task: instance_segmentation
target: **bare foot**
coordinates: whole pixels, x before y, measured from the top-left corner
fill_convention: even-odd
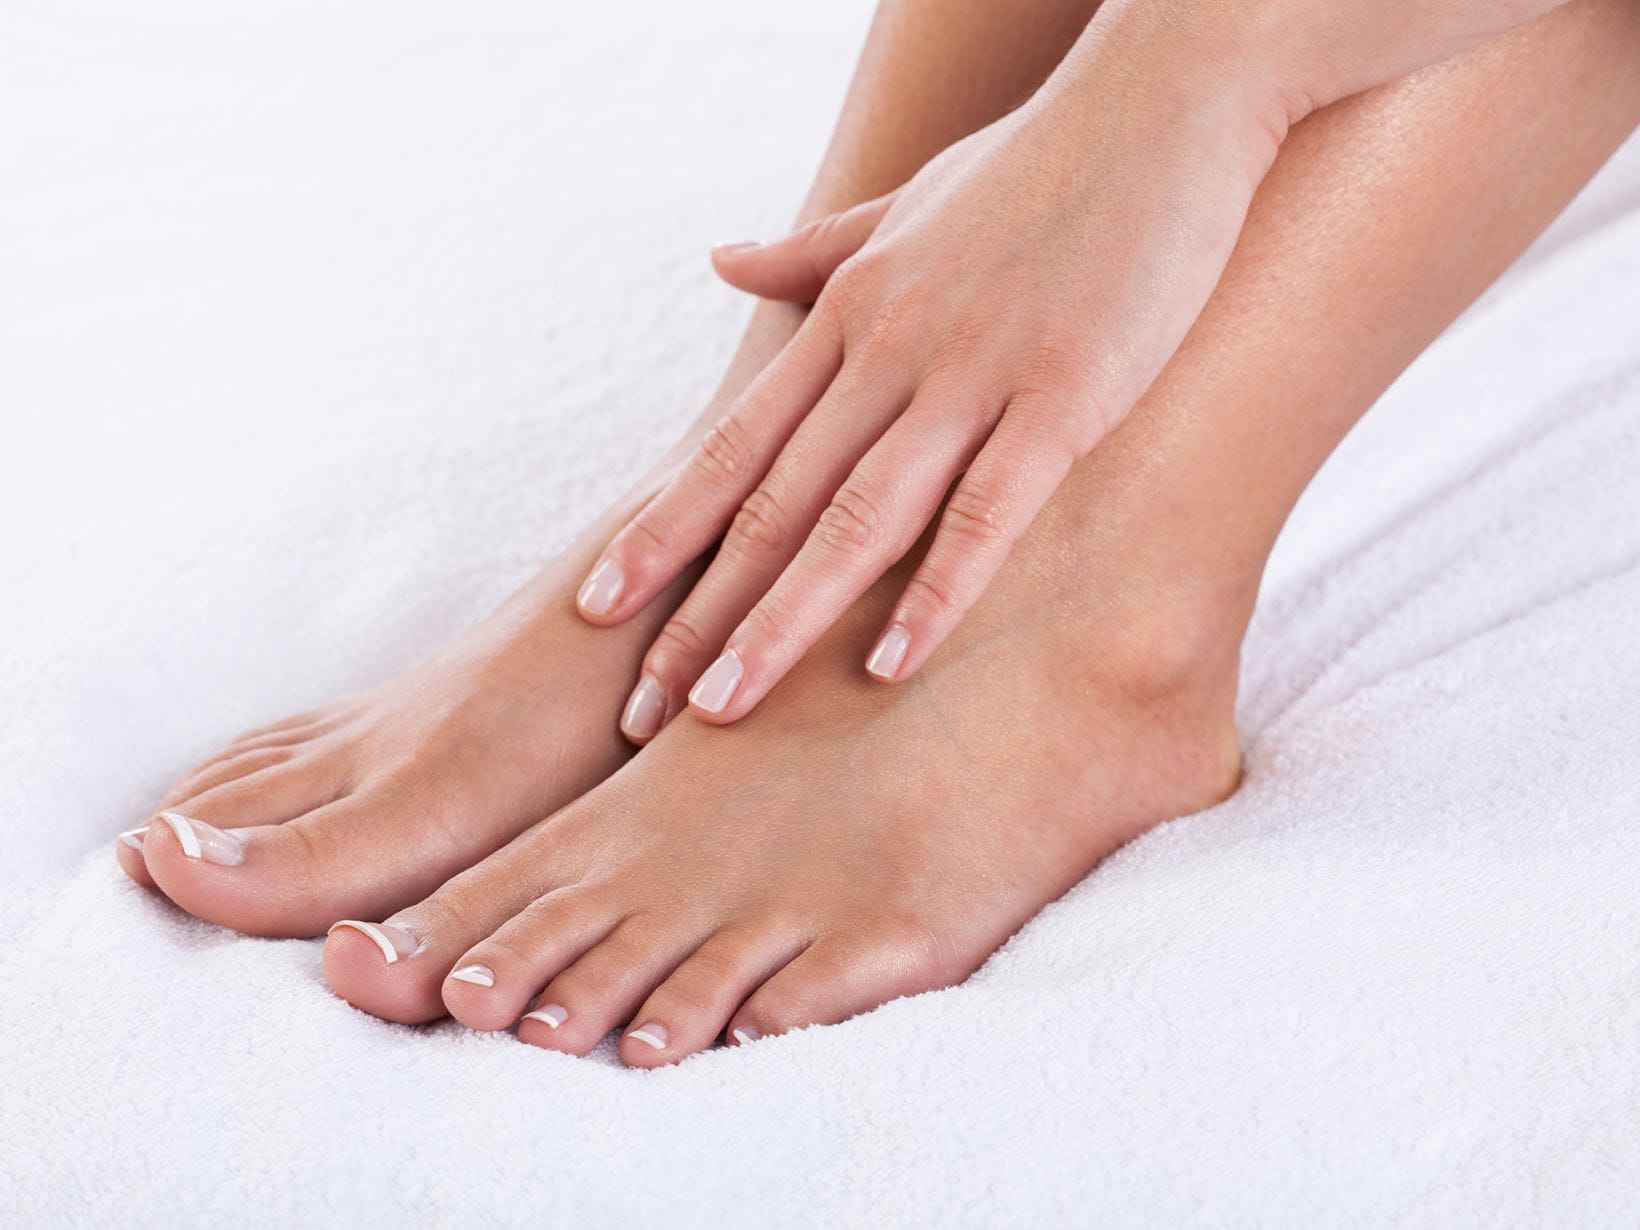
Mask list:
[[[614,772],[635,750],[620,734],[621,711],[646,650],[691,583],[673,584],[630,629],[593,629],[575,613],[575,592],[599,549],[636,503],[612,512],[469,636],[438,657],[371,691],[241,736],[175,783],[148,824],[121,836],[116,848],[121,866],[138,882],[157,886],[182,908],[207,920],[259,935],[319,935],[340,916],[380,917],[419,899]],[[794,331],[802,313],[780,307],[760,313],[702,423],[711,423]]]
[[[747,721],[726,730],[681,717],[612,778],[386,923],[342,924],[327,940],[324,963],[331,986],[348,1001],[386,1018],[413,1023],[450,1013],[477,1029],[518,1028],[523,1041],[581,1055],[625,1022],[621,1058],[638,1067],[674,1062],[726,1036],[737,1041],[846,1018],[891,998],[960,982],[1026,920],[1085,875],[1105,855],[1155,823],[1213,805],[1233,790],[1240,770],[1233,711],[1239,643],[1255,587],[1207,596],[1187,571],[1168,577],[1178,549],[1143,531],[1147,524],[1197,546],[1116,482],[1094,478],[1114,499],[1043,520],[950,643],[915,680],[891,688],[869,681],[858,664],[905,572],[886,578]]]

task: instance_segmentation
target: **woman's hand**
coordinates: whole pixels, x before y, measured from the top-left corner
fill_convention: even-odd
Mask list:
[[[940,526],[865,663],[873,676],[892,682],[913,674],[959,621],[1070,467],[1121,421],[1179,344],[1219,277],[1278,139],[1241,83],[1202,72],[1182,80],[1150,78],[1144,64],[1120,56],[1094,92],[1054,91],[942,153],[897,193],[812,224],[777,244],[718,250],[716,264],[730,282],[770,297],[815,301],[806,324],[668,484],[612,541],[579,594],[582,613],[597,624],[624,621],[721,536],[717,558],[649,653],[634,710],[671,715],[691,683],[690,702],[708,721],[731,722],[749,711],[843,611],[914,545],[937,513]]]
[[[819,221],[774,244],[722,247],[713,256],[724,278],[756,294],[815,303],[802,329],[660,492],[609,544],[578,596],[583,616],[604,625],[624,621],[721,537],[717,558],[650,650],[623,728],[641,742],[688,700],[706,721],[731,722],[748,713],[837,617],[915,544],[936,515],[939,528],[867,658],[867,671],[886,682],[909,678],[962,618],[1071,465],[1117,426],[1173,354],[1218,281],[1255,190],[1291,121],[1312,106],[1414,68],[1495,32],[1461,0],[1442,5],[1406,0],[1408,21],[1381,35],[1364,0],[1312,30],[1310,8],[1269,3],[1208,7],[1243,24],[1199,23],[1176,6],[1110,1],[1056,74],[1023,109],[944,151],[897,193]],[[1367,45],[1342,57],[1331,34],[1346,28]],[[1546,0],[1517,0],[1520,9],[1550,7]]]

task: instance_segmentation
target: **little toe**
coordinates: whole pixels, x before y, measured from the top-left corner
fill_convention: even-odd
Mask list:
[[[650,1068],[671,1064],[707,1048],[724,1032],[726,1022],[752,991],[801,952],[807,941],[797,933],[767,928],[727,928],[714,933],[667,978],[632,1016],[632,1026],[621,1039],[620,1056],[628,1066]]]
[[[462,955],[443,985],[443,1001],[451,1016],[474,1029],[487,1030],[512,1028],[542,985],[610,934],[621,920],[621,914],[604,895],[580,885],[554,890],[532,901],[487,938]]]
[[[518,1037],[524,1042],[570,1054],[585,1055],[629,1017],[703,938],[702,930],[640,913],[627,918],[607,937],[547,984],[536,1001],[538,1006],[519,1021]]]
[[[972,969],[957,970],[940,957],[928,934],[918,928],[888,925],[859,934],[826,937],[808,948],[756,990],[732,1018],[727,1037],[736,1045],[812,1025],[835,1024],[898,998],[958,983]]]

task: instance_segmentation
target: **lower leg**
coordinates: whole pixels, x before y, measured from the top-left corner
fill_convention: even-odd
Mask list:
[[[1544,226],[1640,117],[1640,86],[1628,68],[1640,43],[1640,15],[1620,0],[1581,0],[1494,46],[1315,116],[1294,134],[1260,196],[1225,281],[1175,362],[1126,425],[1079,467],[954,639],[913,683],[887,690],[863,680],[857,664],[897,578],[881,584],[750,720],[725,730],[680,720],[615,777],[392,920],[392,963],[361,933],[341,929],[325,945],[326,976],[344,998],[394,1020],[424,1020],[448,1010],[476,1028],[505,1028],[540,994],[519,1035],[534,1044],[582,1054],[623,1021],[622,1059],[639,1066],[674,1061],[727,1032],[739,1039],[848,1016],[885,999],[961,980],[1019,925],[1123,841],[1164,818],[1209,805],[1233,789],[1237,768],[1232,721],[1238,651],[1267,551],[1293,502],[1328,451],[1395,374]]]

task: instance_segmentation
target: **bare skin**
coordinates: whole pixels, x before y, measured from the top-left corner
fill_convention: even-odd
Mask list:
[[[699,569],[661,595],[633,624],[613,632],[589,627],[575,615],[575,593],[601,546],[652,494],[799,329],[802,309],[771,302],[759,305],[721,386],[670,457],[482,626],[441,655],[374,690],[242,735],[177,781],[158,808],[256,841],[257,857],[246,865],[247,889],[232,902],[197,899],[144,861],[144,831],[133,830],[115,846],[122,868],[141,884],[160,887],[208,920],[260,935],[315,935],[342,916],[379,917],[412,903],[615,771],[634,751],[618,728],[641,658],[660,633],[658,652],[694,650],[687,621],[661,631]],[[877,14],[834,136],[799,219],[813,218],[891,190],[937,153],[1030,96],[1071,45],[1097,6],[1087,0],[1040,0],[1027,24],[1003,1],[968,5],[955,17],[935,0],[891,0]],[[232,846],[207,842],[220,858]]]
[[[1020,924],[1117,846],[1164,818],[1211,804],[1233,788],[1238,770],[1232,717],[1238,648],[1269,547],[1310,475],[1379,392],[1543,227],[1640,119],[1640,84],[1629,69],[1640,42],[1640,14],[1622,0],[1580,0],[1490,46],[1314,116],[1291,139],[1260,192],[1228,275],[1162,379],[1105,447],[1078,465],[942,654],[906,686],[884,690],[861,678],[858,655],[896,592],[897,575],[876,586],[749,720],[723,731],[683,717],[612,778],[386,923],[338,928],[325,944],[325,972],[337,994],[388,1019],[420,1022],[448,1012],[478,1029],[518,1028],[524,1042],[580,1055],[624,1022],[619,1055],[635,1067],[672,1063],[725,1035],[734,1042],[847,1017],[890,998],[960,981]],[[171,894],[207,917],[241,902],[256,851],[238,868],[187,859],[171,831],[155,829],[146,842],[147,863]]]

